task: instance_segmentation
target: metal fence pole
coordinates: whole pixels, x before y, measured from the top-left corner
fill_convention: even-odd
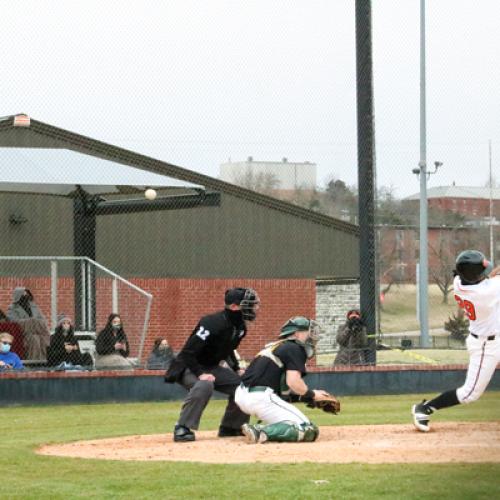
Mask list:
[[[112,312],[116,314],[120,313],[119,312],[118,295],[118,281],[116,277],[114,277],[112,283]]]
[[[80,327],[84,330],[88,330],[87,318],[86,311],[86,285],[85,287],[86,279],[86,267],[87,263],[83,258],[80,262],[81,280],[79,284],[80,288],[79,293],[80,300],[81,316]],[[75,282],[75,290],[77,284]],[[76,309],[78,312],[78,307]],[[78,290],[75,291],[78,293]]]
[[[51,260],[50,264],[51,268],[51,329],[53,330],[57,327],[58,307],[57,287],[58,273],[58,264],[56,260]]]
[[[141,338],[139,346],[138,359],[139,363],[140,361],[143,353],[144,345],[150,318],[152,300],[153,300],[151,295],[147,297],[147,302],[146,311]]]
[[[93,287],[92,272],[91,265],[87,261],[86,272],[86,278],[85,282],[86,294],[86,306],[87,326],[87,330],[95,331],[95,315],[93,315],[93,306],[92,308],[94,298],[92,293],[94,289]]]
[[[356,62],[357,84],[357,126],[358,148],[359,219],[360,235],[359,244],[360,300],[361,312],[366,325],[369,338],[369,353],[367,361],[371,364],[376,364],[376,335],[377,289],[376,278],[377,274],[375,232],[375,156],[374,133],[373,90],[371,16],[371,0],[356,0]]]

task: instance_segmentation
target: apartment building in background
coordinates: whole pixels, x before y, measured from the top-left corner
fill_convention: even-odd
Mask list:
[[[220,179],[247,188],[270,192],[275,196],[282,199],[287,199],[292,197],[294,192],[298,189],[305,191],[313,191],[316,189],[317,175],[317,165],[308,161],[300,162],[292,162],[285,158],[280,161],[258,161],[249,156],[246,161],[229,161],[220,165]]]

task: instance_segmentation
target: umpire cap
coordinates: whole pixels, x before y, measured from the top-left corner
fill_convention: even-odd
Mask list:
[[[459,276],[463,284],[474,284],[479,282],[483,279],[488,276],[494,266],[487,260],[482,252],[475,250],[465,250],[459,254],[456,260],[456,271]]]

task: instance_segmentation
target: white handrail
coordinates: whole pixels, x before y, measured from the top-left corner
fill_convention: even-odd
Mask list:
[[[118,305],[118,293],[117,280],[147,298],[146,308],[140,343],[139,344],[139,359],[142,357],[145,339],[150,319],[153,295],[147,292],[106,267],[87,257],[83,256],[0,256],[0,261],[5,261],[9,260],[18,261],[26,261],[30,260],[41,261],[49,261],[51,268],[51,314],[52,326],[55,327],[57,316],[57,288],[55,284],[58,274],[57,265],[57,261],[79,261],[82,263],[80,271],[82,280],[86,287],[86,299],[82,301],[81,308],[83,324],[87,325],[88,321],[92,318],[92,273],[90,265],[106,273],[113,278],[113,308],[115,313]]]
[[[109,269],[86,256],[17,256],[0,256],[0,260],[69,260],[84,260],[92,264],[103,271],[109,274],[113,277],[121,281],[143,295],[151,299],[153,296],[144,290],[135,285],[121,276],[115,273]]]

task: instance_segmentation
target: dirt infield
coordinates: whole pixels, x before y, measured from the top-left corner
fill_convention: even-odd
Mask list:
[[[74,442],[66,444],[42,446],[36,453],[46,455],[117,460],[164,461],[179,461],[217,463],[253,463],[258,462],[281,463],[313,462],[332,463],[401,463],[500,462],[500,422],[482,422],[478,423],[435,423],[430,433],[419,433],[410,425],[373,425],[320,427],[320,438],[314,443],[282,443],[248,444],[243,437],[218,439],[214,431],[197,431],[197,441],[190,443],[174,443],[171,435],[147,435]]]

